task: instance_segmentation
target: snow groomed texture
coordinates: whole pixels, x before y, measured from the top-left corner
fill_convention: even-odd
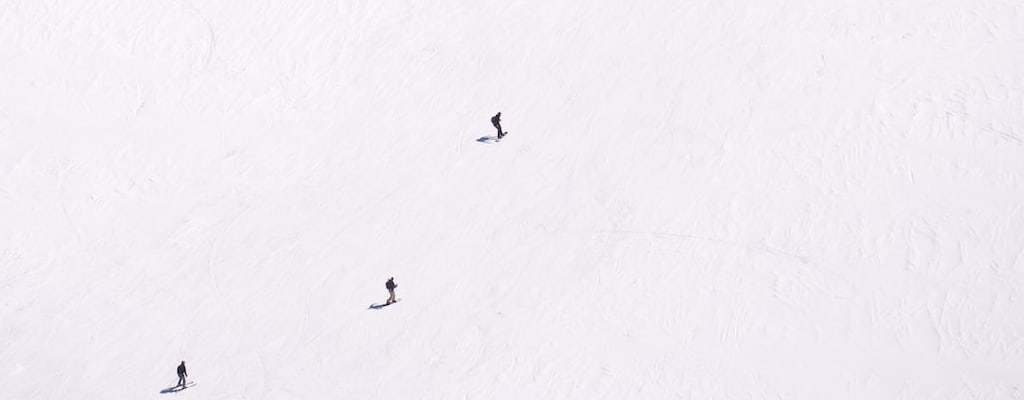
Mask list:
[[[177,395],[205,399],[671,399],[1021,399],[1024,200],[1024,4],[995,0],[867,2],[605,1],[443,1],[433,2],[307,1],[11,1],[0,6],[0,399],[164,399],[181,359],[200,385]],[[475,140],[494,131],[487,120],[498,111],[514,139],[484,147]],[[365,308],[388,298],[381,284],[391,275],[401,282],[402,304],[377,311]]]

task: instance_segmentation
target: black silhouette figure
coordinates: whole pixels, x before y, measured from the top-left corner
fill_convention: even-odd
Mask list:
[[[179,380],[178,379],[178,385],[176,385],[184,388],[186,384],[187,371],[185,366],[185,362],[183,360],[177,368],[177,373]]]
[[[389,292],[389,297],[385,305],[389,305],[397,301],[396,300],[395,289],[397,288],[397,284],[394,283],[394,279],[392,276],[386,283],[386,288]]]
[[[497,129],[497,138],[500,139],[504,136],[505,133],[503,131],[500,124],[501,114],[499,111],[496,115],[491,118],[491,122],[493,126]]]

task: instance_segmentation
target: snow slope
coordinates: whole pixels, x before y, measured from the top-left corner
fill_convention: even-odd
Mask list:
[[[308,1],[0,0],[0,392],[1,399],[673,399],[1024,399],[1024,73],[1024,3],[1000,0],[766,1]],[[181,359],[199,386],[165,395]],[[394,275],[402,302],[378,311],[367,307],[385,300],[384,280]],[[510,137],[497,144],[476,141],[495,133],[487,120],[500,110]]]

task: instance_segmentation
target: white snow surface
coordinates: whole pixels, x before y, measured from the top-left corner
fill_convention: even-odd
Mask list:
[[[1024,399],[1024,2],[1012,0],[560,1],[2,0],[0,15],[0,399]],[[197,386],[175,393],[160,393],[176,383],[175,366],[184,359]],[[379,310],[367,308],[386,299],[384,281],[394,275],[402,302]],[[509,136],[497,144],[476,140],[495,133],[488,120],[500,110]]]

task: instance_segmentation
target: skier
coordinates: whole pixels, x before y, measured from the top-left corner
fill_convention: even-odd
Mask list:
[[[491,118],[491,122],[492,124],[497,130],[498,131],[497,138],[500,139],[504,136],[505,133],[503,132],[500,124],[501,112],[498,112],[496,115]]]
[[[394,291],[398,286],[394,283],[394,279],[392,276],[386,283],[386,288],[389,292],[389,297],[385,305],[389,305],[396,302],[395,291]]]
[[[177,387],[178,386],[185,388],[187,373],[184,360],[177,368],[177,374],[179,378]]]

